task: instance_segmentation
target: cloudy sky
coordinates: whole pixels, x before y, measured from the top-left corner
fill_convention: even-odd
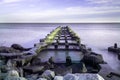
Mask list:
[[[0,0],[0,21],[1,23],[6,22],[42,22],[75,22],[79,23],[77,22],[120,22],[120,0]]]

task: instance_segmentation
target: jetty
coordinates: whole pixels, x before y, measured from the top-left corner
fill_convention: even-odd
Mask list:
[[[118,59],[120,60],[120,46],[119,48],[116,42],[114,45],[115,46],[112,46],[108,47],[108,51],[111,52],[112,52],[118,55]]]
[[[113,78],[109,78],[109,76],[114,75],[119,77],[119,74],[114,73],[115,71],[110,68],[105,62],[103,59],[102,55],[96,53],[92,51],[92,49],[81,43],[81,39],[80,38],[71,28],[67,26],[63,27],[60,26],[58,27],[50,32],[51,33],[46,35],[45,38],[39,40],[39,43],[35,43],[33,48],[27,48],[29,49],[24,48],[17,44],[15,44],[10,47],[2,47],[0,50],[0,56],[1,63],[0,61],[1,68],[0,66],[1,73],[5,76],[2,76],[2,79],[4,79],[6,75],[7,72],[14,69],[15,70],[17,70],[21,77],[24,77],[31,80],[31,79],[36,80],[42,76],[42,77],[46,77],[42,75],[47,71],[48,72],[53,71],[56,75],[57,76],[64,76],[69,73],[73,74],[78,73],[83,75],[84,74],[88,75],[88,74],[92,75],[93,74],[99,74],[106,80],[112,80]],[[45,57],[40,56],[43,55],[47,52],[46,51],[50,52],[51,51],[68,51],[71,52],[72,50],[74,55],[76,51],[78,54],[79,52],[78,56],[81,57],[75,61],[72,58],[72,56],[68,55],[65,56],[65,60],[63,61],[55,61],[53,56],[51,56],[46,59],[48,61],[43,61],[41,60]],[[104,71],[108,69],[106,68],[109,68],[109,71]],[[118,79],[118,78],[114,78],[115,79],[119,80]],[[1,80],[1,76],[0,75],[0,80]],[[54,79],[49,79],[52,80]],[[107,76],[108,74],[108,78]]]

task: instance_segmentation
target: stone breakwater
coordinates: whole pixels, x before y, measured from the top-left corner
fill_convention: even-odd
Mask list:
[[[25,80],[25,78],[29,80],[54,80],[52,79],[57,80],[61,79],[66,80],[72,79],[75,80],[82,80],[79,76],[83,75],[85,78],[85,80],[87,80],[87,76],[86,76],[89,72],[89,75],[93,76],[95,75],[91,73],[95,73],[96,76],[98,76],[97,74],[101,69],[101,68],[100,64],[104,64],[105,63],[101,55],[94,52],[93,52],[91,48],[87,48],[84,44],[81,43],[81,40],[74,31],[73,31],[67,26],[65,27],[58,27],[54,30],[49,33],[44,39],[40,39],[40,43],[36,43],[33,48],[25,48],[18,44],[14,44],[9,47],[1,46],[0,49],[0,74],[2,75],[0,78],[3,79],[7,80],[12,79],[12,80],[16,79]],[[65,63],[58,63],[54,62],[54,60],[52,56],[49,58],[47,62],[41,62],[41,57],[40,59],[39,54],[42,54],[40,53],[47,50],[48,51],[54,50],[58,51],[62,50],[63,52],[64,50],[71,51],[77,51],[81,53],[82,53],[82,59],[77,62],[79,63],[74,63],[71,58],[70,56],[66,56],[66,60]],[[99,80],[98,78],[93,77],[96,79],[91,78],[94,80]],[[80,73],[81,75],[77,75],[74,73]],[[102,79],[99,79],[102,80],[104,79],[102,77]],[[84,72],[84,75],[83,74]]]

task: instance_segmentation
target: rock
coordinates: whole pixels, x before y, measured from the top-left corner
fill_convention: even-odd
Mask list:
[[[65,75],[63,80],[103,80],[105,79],[100,76],[101,75],[96,74],[92,74],[88,73],[84,74],[80,74],[76,73],[78,74],[67,74]]]
[[[28,80],[37,80],[37,79],[39,75],[37,74],[31,74],[26,76]]]
[[[36,58],[31,60],[31,65],[40,65],[41,63],[41,59],[40,58]]]
[[[120,53],[118,53],[118,58],[120,61]]]
[[[42,78],[46,78],[48,80],[52,80],[55,76],[55,75],[54,71],[48,70],[46,70],[41,76]]]
[[[19,77],[19,75],[17,71],[15,70],[11,70],[10,72],[9,70],[7,77],[6,76],[5,80],[28,80],[22,77]]]
[[[83,62],[87,64],[94,65],[99,64],[104,62],[102,55],[98,54],[87,54],[86,56],[85,54],[82,60]]]
[[[19,50],[15,50],[15,49],[9,47],[1,46],[0,49],[0,53],[19,53],[20,51]]]
[[[54,64],[54,60],[53,57],[50,57],[49,60],[48,60],[50,64]]]
[[[108,47],[108,51],[115,52],[115,53],[119,53],[120,52],[120,48],[114,48],[114,46],[110,46],[112,47]]]
[[[115,43],[114,46],[114,48],[117,48],[117,43]]]
[[[56,76],[55,75],[54,80],[63,80],[63,76]]]
[[[75,74],[78,78],[78,80],[103,80],[105,79],[98,74],[93,74],[87,73],[85,74]]]
[[[66,66],[68,66],[72,65],[72,61],[70,56],[67,56],[66,59]]]
[[[19,77],[19,75],[17,71],[16,70],[12,70],[8,72],[8,76],[15,77],[13,76]]]
[[[82,71],[83,73],[87,72],[87,69],[84,63],[82,64],[83,68],[82,66]]]
[[[74,74],[71,74],[69,73],[65,75],[63,80],[78,80],[80,78]]]
[[[31,49],[32,48],[25,48],[18,44],[12,44],[11,47],[17,50],[23,51],[27,51]]]
[[[11,76],[7,77],[6,76],[5,80],[28,80],[22,77],[9,77]]]
[[[38,78],[40,79],[36,79],[39,80],[48,80],[44,78]]]

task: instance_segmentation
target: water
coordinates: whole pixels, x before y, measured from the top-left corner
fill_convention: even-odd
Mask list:
[[[120,36],[119,38],[120,30],[120,24],[86,24],[65,24],[67,23],[61,24],[54,24],[50,23],[52,24],[0,24],[0,45],[5,46],[9,46],[14,43],[18,43],[26,47],[33,47],[34,43],[38,43],[40,38],[44,38],[50,31],[61,25],[62,26],[67,25],[71,27],[80,37],[83,44],[87,45],[87,47],[91,47],[93,51],[98,52],[96,53],[102,54],[104,59],[111,67],[113,69],[117,71],[119,71],[120,69],[120,62],[117,58],[117,55],[113,53],[111,53],[107,51],[107,47],[111,46],[115,43],[117,42],[120,47]],[[62,52],[57,52],[57,55],[55,54],[56,52],[47,52],[43,55],[40,56],[45,58],[42,59],[45,59],[51,56],[54,56],[58,61],[62,61],[66,58],[65,57],[67,54],[71,56],[73,60],[77,60],[80,59],[80,53],[78,52],[73,52],[67,53],[64,51],[60,51]]]

